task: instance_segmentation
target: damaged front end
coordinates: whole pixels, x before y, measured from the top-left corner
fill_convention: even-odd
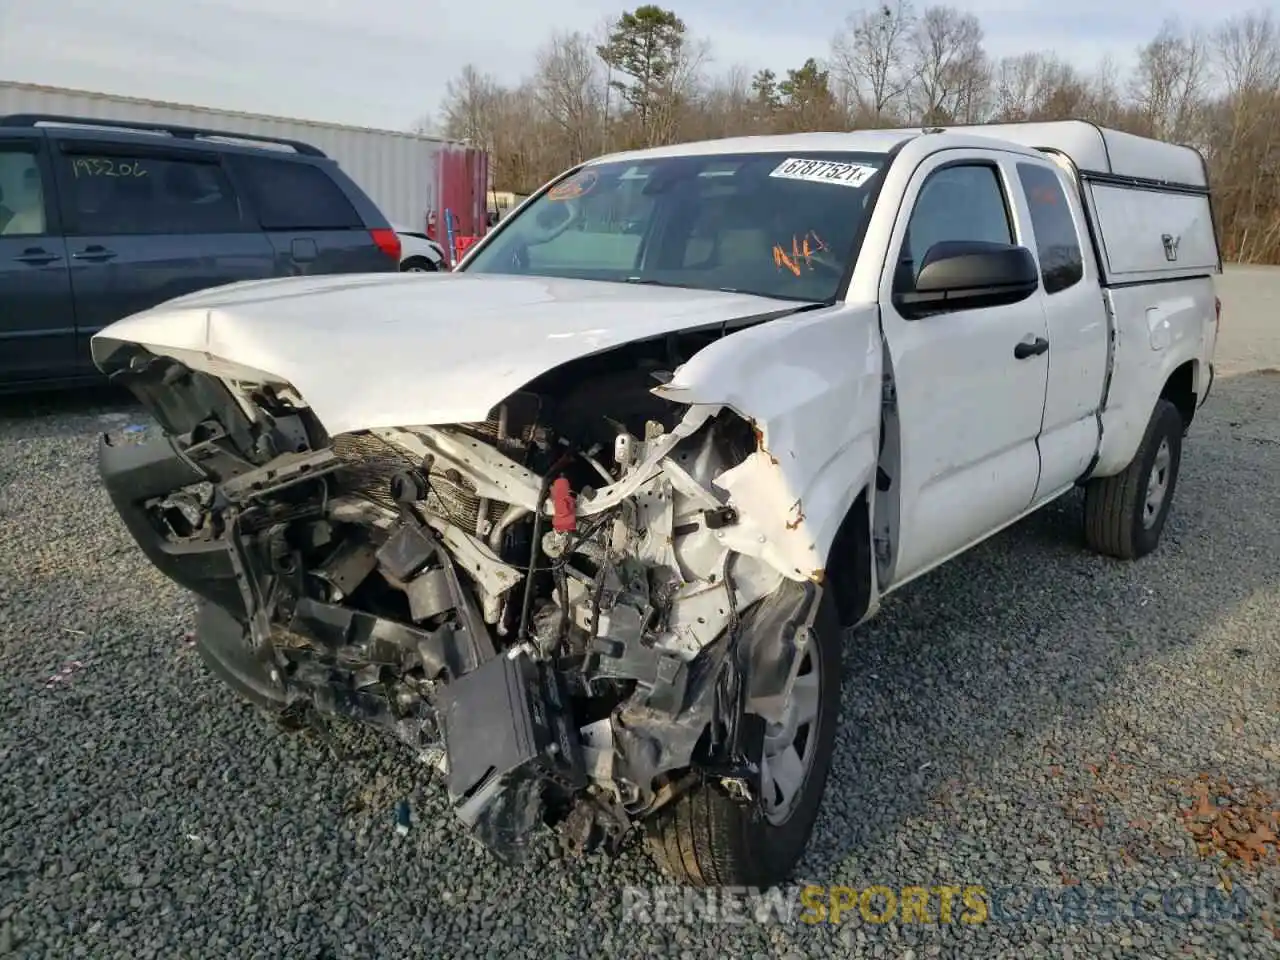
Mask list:
[[[129,531],[159,570],[200,597],[199,644],[211,667],[243,694],[268,708],[348,716],[387,730],[444,773],[456,815],[499,854],[513,855],[541,822],[559,826],[573,847],[620,840],[630,827],[695,785],[710,782],[744,804],[759,803],[762,744],[767,726],[784,722],[785,705],[818,604],[820,587],[771,561],[766,539],[715,481],[752,464],[761,441],[752,424],[727,408],[676,405],[652,395],[649,373],[587,392],[541,392],[536,383],[500,404],[485,423],[375,429],[331,436],[285,384],[249,383],[193,370],[176,360],[130,346],[115,357],[115,378],[143,401],[167,434],[160,442],[100,445],[100,472]]]

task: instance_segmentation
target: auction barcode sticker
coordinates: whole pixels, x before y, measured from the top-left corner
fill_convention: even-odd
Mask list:
[[[768,175],[772,177],[823,183],[829,183],[854,187],[861,187],[877,172],[877,168],[865,165],[833,161],[798,158],[788,158]]]

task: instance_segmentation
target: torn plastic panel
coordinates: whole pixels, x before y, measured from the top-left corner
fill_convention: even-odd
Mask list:
[[[101,448],[104,481],[131,532],[159,569],[226,612],[216,644],[201,640],[222,669],[269,701],[349,717],[381,727],[445,770],[454,811],[487,843],[515,855],[540,822],[556,823],[576,837],[616,842],[631,824],[676,797],[692,778],[711,778],[744,802],[755,802],[763,724],[776,717],[798,664],[796,634],[813,618],[818,587],[777,564],[763,524],[719,482],[758,457],[758,437],[747,420],[721,405],[664,405],[665,420],[621,389],[595,422],[564,433],[555,396],[516,394],[480,423],[424,427],[410,425],[329,437],[287,387],[217,380],[139,350],[117,377],[162,413],[170,436],[153,445]],[[186,526],[166,522],[163,503],[198,482],[210,488]],[[654,380],[643,377],[631,389],[648,393]]]

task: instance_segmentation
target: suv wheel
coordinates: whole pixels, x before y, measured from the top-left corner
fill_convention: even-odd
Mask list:
[[[435,263],[424,257],[417,256],[407,259],[401,265],[401,272],[437,272],[438,269]]]

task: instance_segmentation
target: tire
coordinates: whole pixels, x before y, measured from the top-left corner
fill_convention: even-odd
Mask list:
[[[813,629],[812,662],[818,671],[817,715],[809,730],[813,750],[793,804],[782,821],[774,823],[757,805],[747,806],[735,802],[714,786],[702,784],[656,813],[648,824],[648,847],[655,861],[681,884],[705,887],[720,885],[770,887],[785,881],[802,855],[814,826],[830,767],[839,719],[841,676],[841,633],[829,592],[823,598]],[[806,664],[802,664],[801,677],[806,675]]]
[[[1132,561],[1148,554],[1157,547],[1173,500],[1178,476],[1184,424],[1176,405],[1162,398],[1157,403],[1140,446],[1126,469],[1117,475],[1089,480],[1085,485],[1084,526],[1086,544],[1099,554]],[[1162,490],[1152,510],[1153,497],[1158,490]]]
[[[416,256],[403,261],[400,267],[401,272],[438,272],[436,264],[426,257]]]

